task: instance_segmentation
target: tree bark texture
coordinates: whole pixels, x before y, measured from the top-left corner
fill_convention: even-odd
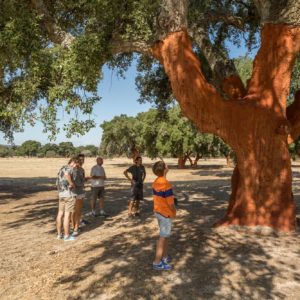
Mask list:
[[[240,92],[225,100],[205,79],[201,71],[200,63],[192,51],[192,45],[185,30],[171,34],[152,48],[152,53],[163,65],[170,80],[173,92],[180,105],[183,112],[202,132],[209,132],[219,135],[230,145],[237,155],[237,166],[233,175],[233,188],[229,206],[224,219],[220,221],[218,225],[268,226],[281,231],[290,231],[295,229],[295,205],[293,200],[291,184],[292,180],[291,166],[287,138],[291,126],[286,116],[286,100],[289,90],[291,74],[295,59],[300,47],[300,28],[292,26],[267,24],[263,27],[261,35],[261,46],[254,63],[253,73],[247,91],[230,79]]]

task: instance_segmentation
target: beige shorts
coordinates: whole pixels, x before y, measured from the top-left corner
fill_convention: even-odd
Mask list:
[[[74,197],[69,197],[65,198],[59,198],[59,211],[70,212],[74,212],[75,208],[76,198]]]

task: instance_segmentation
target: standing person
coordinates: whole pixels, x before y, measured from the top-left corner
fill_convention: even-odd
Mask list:
[[[78,166],[79,162],[78,158],[71,158],[68,163],[68,165],[64,166],[60,169],[58,173],[57,184],[59,199],[59,203],[58,214],[56,219],[57,233],[57,239],[64,239],[64,241],[71,241],[75,240],[75,237],[71,236],[69,232],[70,221],[71,213],[74,212],[76,200],[74,190],[75,185],[73,179],[73,172],[74,168]],[[64,229],[64,237],[62,234],[62,224]]]
[[[143,200],[143,183],[146,177],[146,173],[145,168],[142,164],[142,158],[139,156],[134,159],[135,164],[130,167],[124,171],[124,174],[127,179],[131,182],[132,192],[132,200],[129,201],[129,205],[128,210],[129,217],[139,216],[140,214],[139,205],[140,207],[140,200]],[[128,174],[129,172],[131,175],[131,179]]]
[[[79,154],[78,157],[79,163],[77,167],[73,169],[73,180],[75,185],[74,192],[76,195],[75,211],[72,215],[73,232],[72,234],[73,236],[77,236],[79,232],[79,228],[81,217],[81,213],[85,196],[84,183],[85,185],[85,172],[83,168],[83,163],[84,165],[85,158],[84,154]]]
[[[166,165],[163,161],[159,161],[154,164],[152,169],[154,174],[158,176],[155,180],[152,185],[153,190],[154,212],[156,218],[157,218],[160,231],[160,235],[157,244],[156,249],[155,258],[153,262],[153,269],[158,270],[170,270],[172,266],[168,265],[171,260],[170,256],[168,256],[168,241],[171,234],[172,222],[172,218],[176,217],[176,211],[174,203],[174,199],[172,187],[166,177],[168,170]]]
[[[104,182],[107,178],[103,166],[103,158],[101,157],[97,157],[96,161],[96,165],[92,167],[90,174],[91,184],[91,202],[90,202],[92,214],[94,216],[96,216],[96,207],[97,199],[99,198],[100,217],[101,216],[107,216],[107,215],[104,210]]]

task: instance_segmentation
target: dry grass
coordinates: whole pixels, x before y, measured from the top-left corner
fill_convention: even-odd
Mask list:
[[[144,160],[148,172],[143,207],[143,217],[139,220],[129,221],[126,216],[127,201],[129,196],[129,187],[122,174],[125,168],[130,165],[130,160],[123,159],[105,160],[105,167],[108,177],[106,199],[106,209],[113,216],[105,221],[99,218],[94,219],[91,225],[85,227],[77,241],[70,243],[55,240],[55,217],[57,210],[57,197],[54,184],[57,171],[66,161],[65,159],[0,159],[0,224],[1,228],[0,299],[300,299],[300,238],[298,232],[290,235],[256,235],[244,232],[211,229],[212,223],[222,216],[226,208],[232,169],[223,167],[224,160],[211,160],[202,162],[198,169],[176,170],[174,160],[167,161],[171,167],[169,178],[175,186],[180,205],[178,216],[175,221],[170,250],[173,259],[174,270],[163,273],[152,271],[151,265],[157,232],[157,225],[152,215],[151,194],[151,183],[154,177],[150,171],[151,160]],[[300,169],[299,164],[294,165],[294,193],[299,203],[299,183]],[[85,166],[87,173],[94,163],[94,159],[87,159]],[[85,211],[89,208],[86,202]]]

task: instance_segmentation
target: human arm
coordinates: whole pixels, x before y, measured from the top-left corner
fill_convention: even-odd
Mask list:
[[[74,184],[72,177],[70,173],[65,173],[65,175],[64,175],[67,181],[68,181],[68,185],[71,190],[72,187],[73,189],[75,185]]]
[[[128,173],[130,173],[129,170],[130,169],[126,169],[123,173],[126,178],[133,184],[134,183],[133,179],[129,177]]]
[[[145,171],[143,173],[142,180],[144,183],[144,181],[146,177],[146,170],[145,167],[143,171]]]

